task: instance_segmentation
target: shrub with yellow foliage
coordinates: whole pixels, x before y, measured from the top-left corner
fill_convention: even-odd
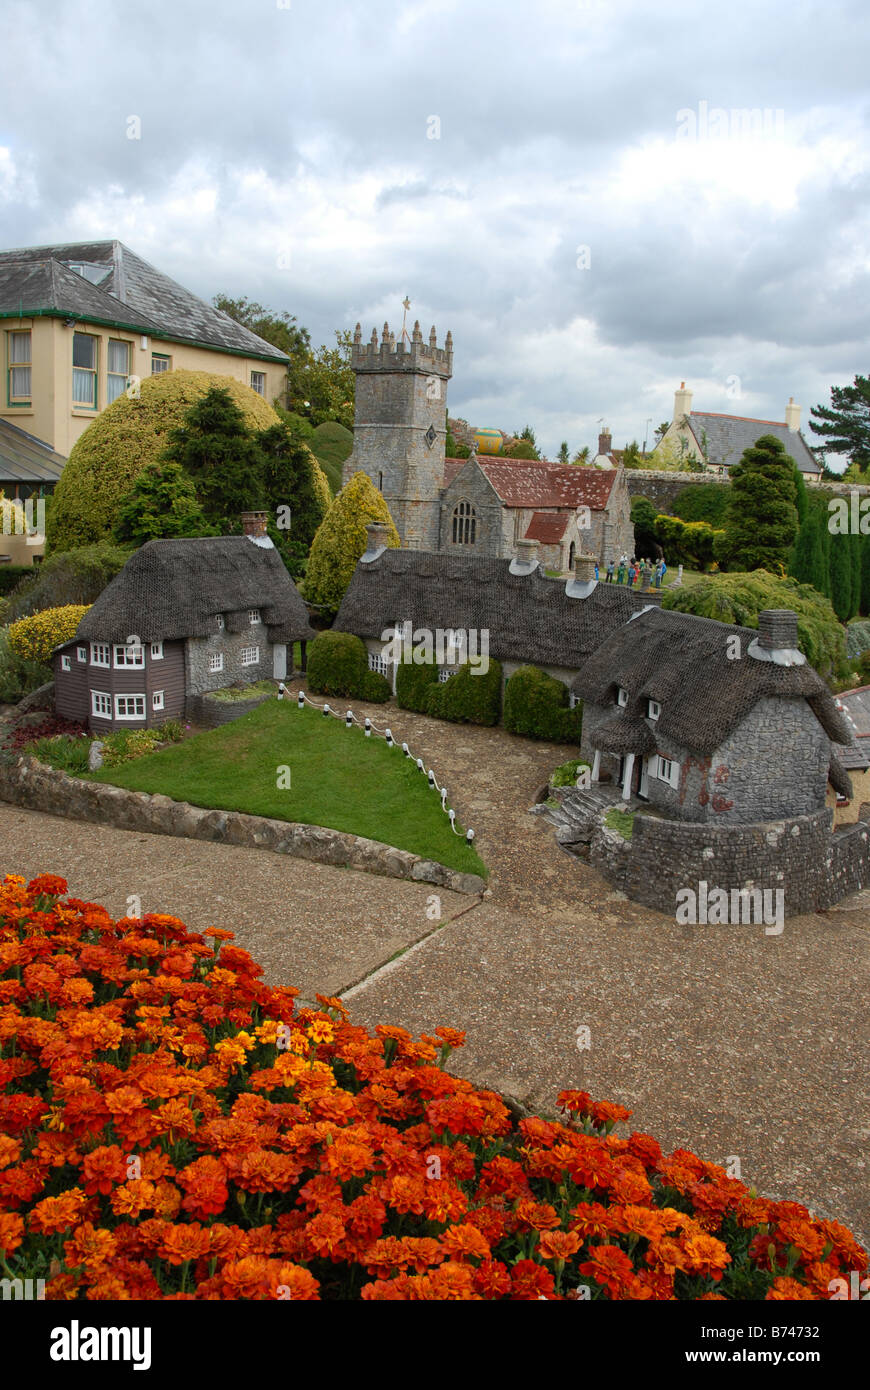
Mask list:
[[[25,660],[48,663],[54,649],[59,645],[73,638],[80,622],[90,605],[66,605],[61,607],[46,609],[13,623],[8,629],[8,642],[12,651]]]

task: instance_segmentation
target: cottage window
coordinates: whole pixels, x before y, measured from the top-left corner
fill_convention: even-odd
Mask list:
[[[8,378],[7,387],[8,405],[31,405],[32,366],[31,331],[25,331],[14,331],[7,334],[8,354]]]
[[[474,545],[476,541],[477,520],[475,510],[469,501],[461,501],[453,511],[452,520],[452,543],[462,545]]]
[[[617,695],[617,705],[622,708],[628,707],[628,692],[622,688],[618,688]]]
[[[251,625],[261,622],[260,609],[251,609],[249,612],[249,620]]]
[[[388,659],[379,653],[369,651],[368,658],[369,669],[389,678],[390,674],[390,663]]]
[[[457,673],[458,668],[449,668],[445,667],[439,669],[438,676],[438,683],[445,683],[453,676]]]
[[[110,649],[109,644],[91,642],[91,665],[109,668],[110,664]]]
[[[163,641],[151,642],[151,656],[153,660],[163,659],[164,654],[163,649]]]
[[[679,779],[679,766],[676,762],[657,755],[657,759],[654,774],[658,779],[673,787],[677,787]]]
[[[658,720],[661,713],[661,704],[654,700],[648,700],[648,718],[651,720]]]
[[[71,659],[69,655],[62,655],[61,660],[61,671],[71,671]]]
[[[110,339],[108,343],[107,374],[107,404],[111,403],[120,397],[126,389],[128,377],[130,372],[130,345],[127,341]]]
[[[577,696],[573,692],[569,692],[569,708],[573,710],[577,704]]]
[[[259,663],[259,647],[246,647],[242,649],[241,658],[241,662],[242,666],[247,666],[254,665]]]
[[[109,693],[91,690],[91,711],[92,715],[106,718],[111,718],[111,696]]]
[[[79,663],[87,663],[87,648],[83,646],[77,646],[77,659]]]
[[[224,658],[222,653],[211,654],[209,658],[209,672],[219,672],[223,670],[224,662]]]
[[[255,371],[251,371],[250,378],[251,389],[265,397],[266,383],[266,379],[265,372]]]
[[[98,402],[97,387],[97,339],[92,335],[75,332],[73,336],[73,366],[72,397],[74,406],[90,408],[96,410]]]
[[[145,663],[144,647],[140,644],[114,644],[114,662],[115,668],[143,668]]]
[[[225,620],[223,614],[217,614],[216,617],[216,624],[218,631],[223,631],[225,627]]]
[[[119,720],[131,720],[145,717],[145,694],[131,694],[129,695],[115,695],[115,718]]]
[[[158,374],[171,370],[171,359],[168,355],[152,353],[151,368],[151,374]]]
[[[152,697],[152,709],[156,711],[164,709],[164,691],[161,690],[153,692]]]

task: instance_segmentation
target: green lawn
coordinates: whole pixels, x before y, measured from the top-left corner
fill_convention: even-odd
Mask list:
[[[482,861],[461,835],[453,834],[439,798],[415,763],[374,735],[367,739],[362,730],[308,708],[300,711],[294,700],[266,702],[228,725],[190,737],[181,743],[116,767],[89,774],[89,779],[150,793],[159,793],[197,805],[328,827],[381,841],[463,871],[487,876]],[[291,786],[286,789],[278,786],[279,772],[289,767]],[[436,776],[444,780],[443,769],[435,768]]]

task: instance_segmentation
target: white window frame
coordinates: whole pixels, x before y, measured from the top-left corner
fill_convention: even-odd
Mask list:
[[[458,668],[442,667],[438,671],[438,683],[445,683],[458,672]]]
[[[114,644],[114,668],[126,670],[133,669],[140,670],[145,668],[145,653],[142,644],[135,645],[131,644]],[[131,653],[141,659],[128,659]]]
[[[255,647],[243,647],[241,654],[241,665],[244,667],[258,665],[260,661],[260,649],[258,645]]]
[[[163,641],[151,642],[151,656],[152,660],[160,660],[164,658]]]
[[[115,720],[122,721],[141,719],[146,718],[146,697],[144,693],[136,692],[117,693],[114,698]],[[141,709],[130,713],[121,713],[121,701],[141,701]]]
[[[673,788],[677,788],[679,784],[679,763],[672,759],[665,758],[657,753],[653,775]]]
[[[107,643],[92,642],[90,644],[90,657],[91,665],[104,668],[109,669],[111,665],[111,646]],[[104,658],[102,653],[105,653]]]
[[[223,631],[225,628],[225,619],[223,613],[216,614],[216,623],[218,631]]]
[[[389,679],[391,672],[391,664],[388,658],[377,652],[368,652],[368,663],[369,669],[378,673]]]
[[[165,706],[164,696],[165,692],[162,690],[153,692],[152,697],[152,710],[154,711],[163,710]]]
[[[266,373],[263,371],[256,371],[252,370],[250,374],[250,388],[265,398],[266,392]],[[255,378],[258,378],[260,384],[255,384]]]
[[[163,373],[172,370],[172,359],[170,355],[151,352],[151,374],[154,375]]]
[[[77,646],[77,660],[81,663],[87,663],[88,655],[88,651],[86,646]]]
[[[261,622],[261,614],[259,609],[251,609],[249,612],[249,621],[251,625],[254,625]]]
[[[71,671],[71,657],[67,654],[63,654],[61,657],[61,670],[65,672]]]
[[[96,335],[74,331],[72,343],[72,410],[91,410],[96,411],[98,407],[99,339]],[[75,363],[76,339],[88,339],[92,345],[93,351],[93,367],[83,367]],[[89,395],[87,400],[76,395],[77,386],[82,384],[82,379],[76,377],[76,373],[80,373],[90,378]]]
[[[30,406],[32,401],[32,330],[12,330],[7,333],[7,357],[8,361],[7,396],[9,406]],[[26,357],[20,358],[14,345],[14,339],[28,339]],[[26,378],[27,391],[15,389],[16,374],[20,375],[20,383],[23,387]]]
[[[569,692],[569,709],[573,710],[577,704],[577,695],[573,692]]]
[[[91,690],[91,712],[92,716],[105,718],[111,720],[112,716],[112,697],[110,693],[95,690]],[[105,708],[99,708],[100,702],[104,702]]]
[[[626,708],[628,704],[628,692],[624,689],[620,687],[617,691],[617,705],[621,708]]]
[[[654,721],[659,719],[661,712],[661,703],[651,699],[648,702],[648,708],[647,713],[650,720]]]
[[[132,344],[126,340],[109,338],[107,352],[107,382],[106,405],[110,404],[115,400],[120,398],[126,390],[130,374]],[[112,367],[112,350],[115,346],[125,348],[126,359],[124,371],[120,372]]]
[[[214,673],[221,672],[224,668],[224,658],[222,653],[214,653],[209,655],[209,672]]]

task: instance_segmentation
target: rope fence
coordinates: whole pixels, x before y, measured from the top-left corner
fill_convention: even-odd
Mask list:
[[[320,705],[309,697],[301,688],[297,694],[297,708],[302,710],[306,704],[316,710],[321,710],[323,715],[345,720],[345,726],[349,729],[355,725],[363,730],[366,737],[376,736],[383,737],[388,748],[401,747],[404,756],[415,761],[418,770],[427,775],[429,787],[440,795],[441,809],[448,817],[453,834],[462,836],[462,831],[456,829],[456,811],[447,805],[447,788],[438,784],[435,773],[431,768],[427,770],[422,759],[414,756],[406,742],[399,743],[393,737],[391,729],[386,726],[379,728],[368,716],[361,722],[349,708],[344,715],[326,703]],[[281,682],[278,688],[278,699],[291,698],[291,694]],[[468,829],[463,837],[470,846],[475,838],[474,829]]]

